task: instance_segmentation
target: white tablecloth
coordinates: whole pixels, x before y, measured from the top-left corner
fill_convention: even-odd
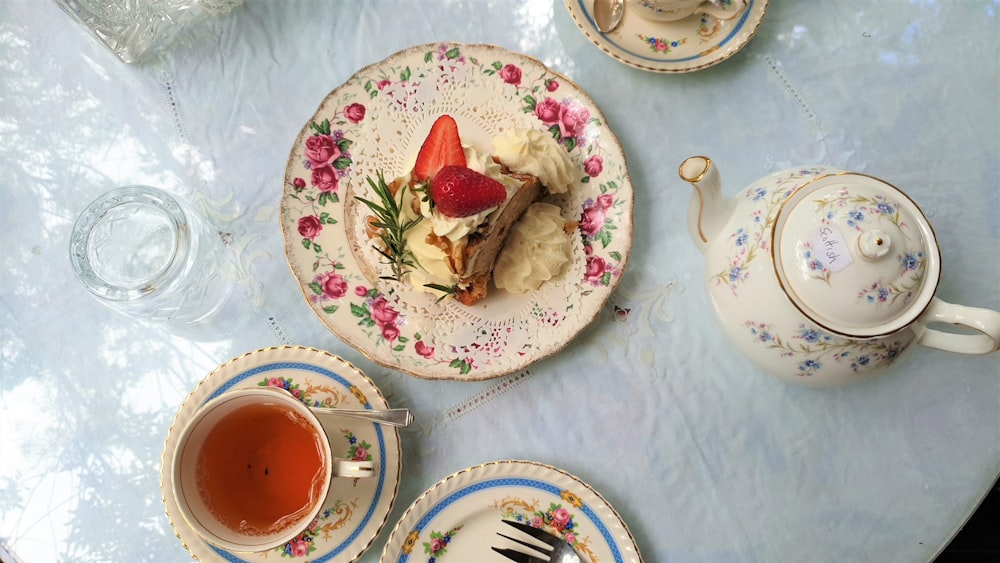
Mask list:
[[[724,342],[705,293],[702,257],[688,239],[684,216],[691,189],[677,178],[677,165],[689,155],[706,154],[721,167],[727,194],[785,166],[821,163],[878,176],[903,189],[924,208],[940,240],[944,272],[938,296],[965,305],[1000,308],[1000,30],[995,2],[772,1],[762,26],[747,48],[715,68],[672,76],[633,69],[606,56],[581,33],[562,1],[255,1],[186,29],[165,52],[142,65],[125,65],[52,2],[17,0],[0,5],[0,235],[0,541],[25,561],[182,561],[189,557],[167,521],[159,494],[160,454],[169,423],[189,391],[214,367],[249,350],[281,344],[301,344],[331,351],[358,365],[379,385],[392,405],[413,408],[418,422],[403,432],[403,482],[388,524],[362,561],[376,561],[393,523],[421,492],[443,477],[471,465],[497,459],[530,459],[557,466],[587,481],[619,511],[647,561],[924,561],[933,558],[961,526],[1000,472],[1000,359],[914,349],[889,374],[865,384],[831,391],[791,386],[755,370]],[[604,312],[561,353],[510,376],[477,383],[422,380],[375,365],[332,335],[308,308],[285,260],[277,215],[284,168],[293,140],[325,95],[359,69],[413,45],[440,41],[493,44],[533,56],[578,84],[600,106],[626,151],[636,200],[634,243],[628,270]],[[154,184],[190,200],[216,222],[228,242],[228,270],[240,297],[208,334],[177,334],[133,322],[102,307],[75,281],[68,260],[68,237],[75,217],[92,198],[115,185]]]

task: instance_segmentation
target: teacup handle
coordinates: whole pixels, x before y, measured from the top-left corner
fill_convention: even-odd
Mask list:
[[[366,461],[348,460],[338,458],[334,460],[333,472],[333,476],[338,477],[350,477],[354,478],[365,477],[371,477],[376,474],[374,461]]]
[[[934,298],[919,322],[924,328],[917,341],[921,345],[958,353],[971,354],[986,354],[1000,349],[1000,312],[988,309],[971,307],[953,304]],[[925,327],[929,323],[945,323],[966,327],[979,332],[979,334],[956,334]]]
[[[746,7],[746,0],[733,0],[733,7],[728,9],[720,7],[709,0],[705,0],[695,11],[695,13],[703,14],[707,14],[723,20],[732,18],[741,13]]]

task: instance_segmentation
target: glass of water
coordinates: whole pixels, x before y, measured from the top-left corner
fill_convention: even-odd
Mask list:
[[[70,257],[75,273],[86,289],[105,305],[141,320],[189,324],[206,320],[222,306],[229,290],[220,273],[221,239],[209,231],[205,222],[182,203],[163,190],[147,186],[125,186],[104,193],[85,209],[76,222],[71,235]]]
[[[125,62],[141,64],[155,55],[198,24],[211,17],[227,13],[242,4],[243,0],[56,0],[56,4],[86,28],[96,38]]]

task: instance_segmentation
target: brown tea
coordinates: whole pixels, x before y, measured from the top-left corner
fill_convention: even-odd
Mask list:
[[[319,497],[324,487],[323,439],[301,414],[276,403],[248,404],[233,410],[208,431],[197,461],[198,490],[210,510],[226,527],[241,534],[260,536],[282,532],[302,519],[323,499]]]

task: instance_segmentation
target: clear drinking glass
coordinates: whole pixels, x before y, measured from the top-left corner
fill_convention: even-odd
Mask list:
[[[221,239],[208,231],[206,223],[181,202],[162,190],[147,186],[126,186],[111,190],[100,196],[85,209],[76,222],[71,235],[70,257],[75,273],[86,289],[104,304],[122,313],[147,321],[189,324],[205,320],[220,309],[230,289],[220,274]]]
[[[182,32],[209,17],[227,13],[241,4],[243,0],[55,0],[58,5],[87,29],[122,60],[127,63],[141,63],[174,41]]]

